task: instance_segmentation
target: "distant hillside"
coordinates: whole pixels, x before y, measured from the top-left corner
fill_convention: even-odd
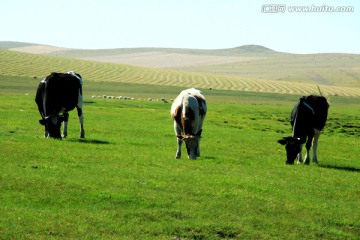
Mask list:
[[[53,46],[37,44],[18,42],[1,42],[0,40],[0,49],[5,49],[14,51],[30,53],[39,54],[50,54],[56,52],[66,51],[69,49],[65,48],[57,47]]]
[[[108,49],[90,50],[70,49],[53,53],[52,55],[64,56],[71,57],[93,57],[115,55],[130,54],[134,54],[154,52],[159,52],[175,54],[187,54],[191,55],[214,56],[243,56],[241,57],[250,56],[264,56],[278,54],[283,54],[262,46],[254,45],[246,45],[240,47],[225,49],[194,49],[172,48],[126,48]]]
[[[4,41],[0,41],[0,49],[4,49],[19,48],[23,47],[32,46],[36,45],[36,44],[20,42]]]
[[[278,52],[266,47],[258,45],[245,45],[239,47],[228,49],[227,50],[228,53],[233,52],[231,53],[240,55],[242,54],[257,55],[272,55],[277,54],[275,55],[282,54],[286,54],[284,53]]]
[[[137,67],[120,64],[106,63],[69,58],[49,56],[38,54],[32,54],[0,49],[0,75],[6,79],[6,76],[19,77],[24,77],[33,79],[35,88],[39,80],[54,71],[63,72],[73,70],[82,75],[86,85],[86,81],[107,82],[121,82],[141,84],[149,84],[167,86],[177,86],[185,88],[192,87],[203,89],[215,89],[241,91],[279,93],[295,94],[301,95],[318,93],[317,84],[309,84],[296,82],[282,81],[266,80],[259,78],[227,76],[208,73],[194,73],[182,71],[166,70],[168,69]],[[335,95],[348,96],[360,96],[360,88],[353,87],[351,88],[337,86],[321,85],[322,92],[327,96]]]
[[[338,53],[318,54],[292,54],[277,52],[264,46],[252,45],[248,45],[227,49],[206,50],[202,49],[153,48],[128,48],[110,49],[90,50],[70,49],[44,45],[25,43],[0,42],[0,47],[14,51],[40,54],[48,56],[64,57],[73,59],[88,60],[98,62],[112,63],[146,67],[168,69],[203,74],[209,74],[217,76],[220,78],[224,77],[248,79],[255,79],[265,81],[285,82],[315,84],[334,86],[353,87],[360,88],[360,54],[342,54]]]
[[[81,58],[82,57],[93,57],[105,55],[133,54],[153,52],[175,53],[182,54],[202,55],[221,56],[261,56],[277,54],[285,54],[262,46],[256,45],[246,45],[238,47],[225,49],[197,49],[175,48],[126,48],[104,49],[90,50],[92,49],[73,49],[39,44],[31,43],[20,42],[0,41],[0,49],[8,49],[22,52],[37,53],[38,48],[51,48],[54,50],[47,54],[52,55]]]
[[[177,70],[200,73],[211,73],[224,76],[230,76],[280,81],[308,83],[335,86],[360,87],[360,54],[347,54],[333,53],[329,54],[279,55],[263,58],[255,59],[251,61],[235,62],[223,64],[204,66],[194,66],[177,68]]]
[[[239,62],[256,60],[261,58],[284,54],[262,46],[254,45],[247,45],[239,47],[227,49],[216,49],[212,50],[200,49],[159,48],[129,48],[107,49],[92,50],[82,49],[70,49],[44,45],[24,43],[22,44],[17,43],[12,45],[8,43],[4,44],[0,43],[0,48],[4,48],[10,50],[22,52],[65,57],[103,62],[108,62],[138,66],[162,68],[176,68],[225,64]]]

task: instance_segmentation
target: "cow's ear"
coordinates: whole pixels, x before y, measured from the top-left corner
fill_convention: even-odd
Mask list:
[[[283,138],[283,139],[278,140],[277,142],[281,144],[282,145],[286,145],[288,141],[288,140]]]
[[[45,125],[46,121],[45,119],[40,119],[39,122],[41,125]]]

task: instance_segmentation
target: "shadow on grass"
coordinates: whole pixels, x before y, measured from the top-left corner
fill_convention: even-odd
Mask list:
[[[98,145],[105,144],[111,144],[110,142],[106,141],[99,140],[89,139],[70,139],[67,141],[74,142],[84,143],[93,144],[100,144]]]
[[[319,165],[319,167],[324,168],[333,169],[345,171],[356,172],[360,172],[360,169],[359,168],[351,167],[340,166],[328,165]]]

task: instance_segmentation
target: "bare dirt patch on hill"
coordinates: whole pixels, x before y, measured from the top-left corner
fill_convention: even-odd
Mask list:
[[[158,68],[175,68],[188,67],[199,66],[216,65],[239,62],[258,60],[264,57],[244,57],[222,56],[196,55],[186,54],[170,53],[158,51],[153,51],[151,52],[134,53],[128,54],[123,54],[108,56],[97,56],[81,58],[83,59],[101,62],[107,62],[139,66]]]
[[[9,50],[21,52],[27,53],[40,54],[47,54],[49,53],[62,51],[69,50],[66,48],[57,47],[45,45],[30,45],[32,46],[28,46],[13,48],[9,49]]]

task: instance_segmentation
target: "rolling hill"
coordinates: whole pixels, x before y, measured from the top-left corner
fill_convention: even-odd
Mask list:
[[[130,48],[108,49],[92,50],[70,49],[51,46],[46,45],[19,43],[4,42],[3,45],[0,41],[0,48],[16,51],[30,53],[73,58],[77,59],[90,60],[102,62],[108,62],[138,66],[162,68],[177,69],[187,67],[218,65],[261,59],[270,55],[277,55],[281,54],[265,47],[254,45],[250,45],[228,49],[207,50],[195,49],[158,48]]]
[[[52,55],[68,57],[80,57],[78,58],[86,57],[107,56],[116,55],[137,53],[158,52],[175,53],[182,54],[199,55],[222,56],[259,56],[272,55],[287,54],[285,53],[281,53],[265,47],[257,45],[246,45],[238,47],[226,49],[193,49],[171,48],[127,48],[105,49],[98,49],[94,50],[88,49],[72,49],[46,45],[29,43],[19,42],[0,41],[0,49],[4,49],[32,53],[38,53],[39,49],[44,48],[52,49],[48,51],[48,55]]]
[[[53,71],[62,71],[75,70],[81,73],[86,79],[94,81],[111,81],[166,85],[246,91],[302,94],[317,93],[317,83],[321,86],[322,91],[328,95],[360,96],[360,55],[332,53],[326,54],[307,54],[303,55],[282,53],[257,45],[249,45],[236,48],[212,50],[152,48],[89,50],[70,49],[26,43],[0,42],[1,69],[0,74],[13,76],[42,77]]]

